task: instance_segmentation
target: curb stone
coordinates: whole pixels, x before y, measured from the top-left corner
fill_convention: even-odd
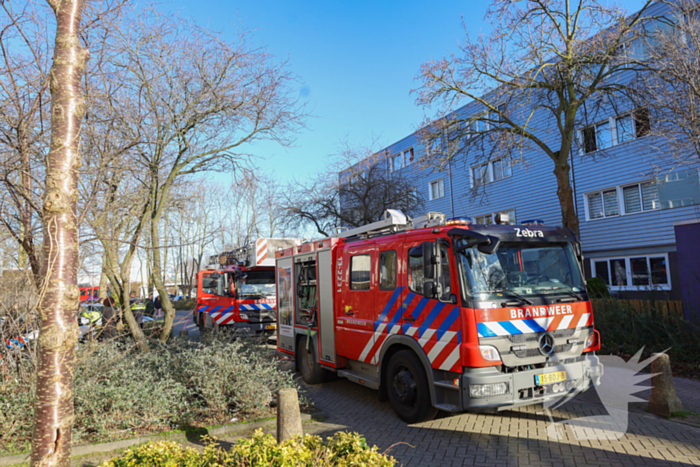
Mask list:
[[[107,453],[152,441],[160,441],[164,440],[179,441],[187,441],[186,434],[179,432],[174,433],[159,433],[105,443],[73,446],[71,452],[72,457],[85,455]],[[217,436],[233,433],[237,433],[259,428],[270,426],[276,426],[277,420],[275,416],[267,419],[221,426],[216,428],[207,429],[208,435]],[[10,456],[0,457],[0,467],[12,466],[29,462],[29,453]],[[302,422],[306,422],[311,421],[312,417],[308,414],[301,414]]]

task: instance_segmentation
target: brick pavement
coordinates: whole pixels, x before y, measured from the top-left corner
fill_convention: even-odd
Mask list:
[[[379,402],[377,392],[344,380],[340,380],[306,388],[307,394],[317,407],[327,416],[326,420],[308,425],[305,431],[327,436],[338,430],[356,431],[365,435],[369,444],[377,444],[381,451],[388,450],[403,466],[457,466],[470,465],[494,467],[501,466],[575,466],[700,465],[700,429],[643,413],[630,412],[628,430],[620,439],[596,440],[578,440],[570,429],[564,430],[562,439],[549,438],[547,431],[550,421],[539,406],[518,409],[497,414],[472,414],[446,415],[429,422],[408,426],[395,416],[387,402]],[[555,420],[567,420],[590,415],[606,415],[604,407],[590,400],[575,400],[553,413]],[[700,396],[696,388],[695,398]]]

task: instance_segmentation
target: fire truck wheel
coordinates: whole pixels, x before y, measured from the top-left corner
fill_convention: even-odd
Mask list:
[[[307,351],[307,340],[303,338],[298,341],[297,354],[299,360],[298,365],[304,381],[308,384],[318,384],[323,382],[324,378],[324,371],[321,367],[316,357],[313,343],[311,342]]]
[[[411,350],[402,350],[391,357],[386,374],[385,383],[390,404],[398,416],[405,422],[411,424],[433,419],[437,413],[437,409],[432,406],[427,378],[423,366],[417,356]]]

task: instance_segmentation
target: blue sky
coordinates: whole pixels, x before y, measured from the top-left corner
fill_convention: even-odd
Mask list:
[[[424,109],[415,105],[415,97],[409,92],[419,86],[415,78],[422,63],[431,59],[439,59],[457,49],[457,42],[463,38],[462,15],[471,34],[487,32],[483,17],[490,0],[442,1],[410,0],[395,2],[374,0],[332,1],[259,0],[243,2],[220,0],[174,0],[166,6],[217,30],[232,30],[237,23],[248,30],[255,30],[254,38],[279,59],[289,59],[289,69],[302,80],[298,90],[314,116],[308,120],[308,128],[298,133],[294,148],[285,148],[273,143],[258,143],[251,151],[265,159],[256,162],[265,172],[283,181],[302,178],[311,171],[322,170],[329,161],[328,156],[337,152],[343,140],[358,145],[368,144],[376,138],[380,148],[399,140],[416,129],[425,116]],[[623,0],[619,2],[632,12],[642,4],[642,0]]]

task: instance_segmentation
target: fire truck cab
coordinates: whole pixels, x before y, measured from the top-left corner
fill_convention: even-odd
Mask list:
[[[226,326],[239,335],[253,335],[265,333],[274,333],[276,326],[276,308],[274,254],[277,249],[289,247],[299,243],[298,239],[260,238],[250,245],[209,257],[209,263],[205,269],[197,273],[197,296],[193,319],[201,331]]]
[[[572,230],[531,222],[526,225],[512,225],[503,217],[500,225],[475,225],[467,218],[446,220],[444,215],[435,212],[413,220],[398,211],[388,210],[382,221],[277,252],[278,351],[294,358],[306,383],[321,383],[328,371],[374,389],[378,389],[381,398],[388,400],[399,417],[410,424],[432,418],[438,409],[449,412],[502,410],[541,402],[587,389],[593,383],[598,383],[603,369],[594,353],[600,346],[582,273],[581,248]]]

